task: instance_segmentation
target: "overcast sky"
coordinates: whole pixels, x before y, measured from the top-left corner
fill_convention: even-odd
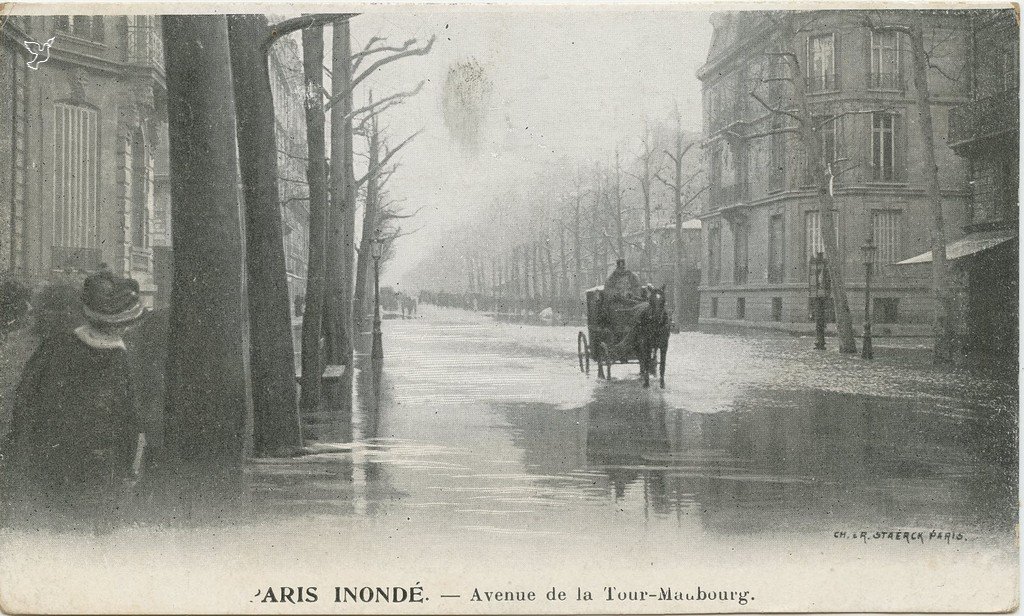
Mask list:
[[[355,106],[365,101],[371,87],[376,98],[413,87],[426,79],[422,92],[402,106],[387,112],[385,122],[395,143],[421,127],[425,132],[401,154],[402,167],[388,186],[395,196],[404,198],[407,209],[425,208],[407,227],[423,227],[418,233],[402,239],[395,262],[389,265],[384,284],[392,283],[449,236],[449,231],[509,187],[527,193],[531,177],[553,161],[567,157],[584,161],[609,160],[616,145],[635,141],[642,130],[645,116],[657,121],[670,119],[674,104],[679,103],[685,129],[700,130],[700,86],[694,75],[706,56],[712,34],[707,15],[663,8],[650,10],[543,8],[459,11],[444,7],[411,10],[405,6],[401,12],[366,13],[352,20],[353,50],[359,50],[372,35],[386,36],[396,44],[413,37],[423,40],[438,35],[431,54],[390,64],[358,87]],[[446,89],[449,101],[468,100],[480,108],[468,117],[450,104],[446,123]],[[475,67],[456,74],[470,79],[449,79],[450,68],[458,65]],[[476,148],[472,148],[474,127],[477,131]]]

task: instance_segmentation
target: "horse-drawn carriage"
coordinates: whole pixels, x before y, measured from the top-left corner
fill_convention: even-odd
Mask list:
[[[589,374],[591,357],[597,364],[599,378],[611,379],[611,365],[638,362],[644,388],[649,386],[649,376],[655,373],[655,367],[660,366],[659,382],[663,389],[670,322],[665,306],[664,288],[657,288],[649,285],[642,288],[638,297],[621,296],[608,292],[601,285],[585,291],[586,301],[587,332],[579,331],[577,339],[580,371]],[[655,353],[660,351],[659,363],[655,359]]]

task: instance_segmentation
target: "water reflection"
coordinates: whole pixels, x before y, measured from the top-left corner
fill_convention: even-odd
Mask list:
[[[978,532],[1011,533],[1015,515],[1016,458],[1015,437],[1009,417],[990,417],[981,411],[955,416],[934,413],[929,405],[881,397],[813,391],[789,392],[754,390],[736,400],[734,412],[703,414],[672,408],[661,398],[636,396],[630,385],[613,383],[596,391],[593,401],[578,411],[565,413],[522,406],[505,410],[530,472],[561,475],[575,471],[598,476],[594,486],[605,486],[608,499],[643,498],[644,513],[696,517],[705,531],[739,533],[770,531],[828,531],[849,526],[969,529]]]

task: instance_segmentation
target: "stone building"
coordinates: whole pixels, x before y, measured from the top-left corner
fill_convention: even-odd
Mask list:
[[[789,115],[770,112],[750,94],[752,90],[775,110],[792,105],[793,85],[782,79],[791,75],[785,64],[795,59],[817,127],[826,161],[833,163],[836,231],[850,304],[856,322],[863,318],[864,267],[860,248],[870,236],[877,248],[872,282],[873,316],[878,334],[928,333],[933,312],[928,273],[893,265],[928,249],[931,217],[926,195],[921,140],[915,107],[908,41],[904,35],[881,28],[900,17],[895,11],[829,11],[798,13],[749,11],[714,14],[714,36],[706,64],[697,73],[703,85],[703,149],[711,191],[703,214],[702,321],[752,324],[795,330],[810,328],[808,280],[811,257],[822,251],[818,189],[822,180],[809,175],[800,136],[778,130],[795,124]],[[968,218],[968,164],[947,145],[949,110],[970,100],[971,84],[967,67],[971,37],[965,12],[930,12],[926,17],[925,45],[931,52],[930,84],[940,178],[948,236],[957,238]],[[776,21],[796,19],[794,40],[780,41]]]
[[[6,129],[0,135],[0,189],[5,212],[0,218],[0,268],[34,285],[58,276],[95,270],[104,263],[116,273],[138,279],[147,302],[152,306],[157,290],[153,248],[169,244],[166,185],[157,175],[166,172],[166,94],[158,17],[148,16],[8,16],[2,30],[3,64],[0,68],[0,116]],[[48,59],[32,68],[25,41],[45,42],[52,38]]]
[[[969,165],[970,195],[963,228],[966,236],[947,245],[947,253],[960,310],[958,324],[962,349],[968,355],[991,356],[1016,359],[1018,342],[1019,110],[1019,31],[1013,10],[974,11],[970,19],[970,72],[972,100],[949,110],[949,146]],[[930,268],[931,253],[927,252],[901,262],[910,269]]]

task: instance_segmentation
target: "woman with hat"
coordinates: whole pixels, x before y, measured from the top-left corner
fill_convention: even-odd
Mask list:
[[[105,522],[123,506],[127,488],[138,474],[144,442],[135,413],[127,353],[122,334],[144,314],[137,281],[115,277],[106,269],[85,279],[82,297],[86,325],[45,339],[27,363],[15,395],[12,429],[8,437],[11,467],[18,478],[24,503],[30,505],[28,522],[45,522],[38,515],[54,514],[53,522],[63,526],[83,520]]]

